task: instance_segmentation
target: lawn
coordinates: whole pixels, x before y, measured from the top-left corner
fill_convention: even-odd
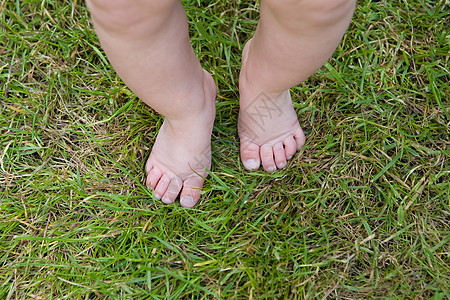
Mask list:
[[[143,104],[116,75],[101,49],[84,2],[55,0],[0,0],[0,299],[262,299],[347,298],[448,299],[450,278],[450,177],[449,41],[450,5],[445,0],[360,1],[350,28],[332,59],[312,77],[291,90],[298,116],[307,136],[307,143],[284,170],[268,174],[262,171],[246,172],[239,159],[239,141],[237,136],[238,96],[237,85],[242,47],[257,25],[258,5],[255,1],[183,1],[189,16],[192,43],[204,68],[212,73],[218,86],[217,113],[212,142],[213,164],[200,203],[193,209],[184,209],[178,204],[167,206],[156,200],[144,185],[144,165],[163,118]]]

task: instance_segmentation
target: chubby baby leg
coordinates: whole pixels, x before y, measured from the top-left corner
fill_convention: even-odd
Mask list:
[[[96,31],[105,52],[118,74],[141,100],[166,117],[146,164],[147,185],[154,190],[155,197],[166,203],[173,203],[179,194],[181,203],[184,207],[193,207],[199,199],[202,186],[211,162],[210,146],[211,134],[215,113],[215,103],[216,87],[210,74],[202,69],[190,45],[187,18],[180,0],[87,0]]]
[[[355,6],[355,0],[261,0],[260,21],[253,38],[244,47],[240,80],[240,113],[238,126],[241,144],[241,159],[246,169],[257,169],[262,164],[265,170],[269,172],[285,167],[286,163],[305,142],[305,137],[292,104],[289,89],[305,80],[320,68],[331,56],[338,45],[350,22]]]

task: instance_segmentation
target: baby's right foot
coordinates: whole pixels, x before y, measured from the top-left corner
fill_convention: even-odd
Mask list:
[[[154,192],[156,198],[167,204],[173,203],[180,194],[180,202],[183,207],[191,208],[197,203],[201,195],[201,189],[208,174],[204,169],[210,169],[211,163],[211,136],[215,113],[215,101],[216,89],[214,81],[210,74],[205,71],[203,100],[196,97],[191,101],[202,101],[201,109],[192,116],[188,116],[175,120],[166,119],[161,127],[151,153],[146,164],[147,179],[146,183]]]

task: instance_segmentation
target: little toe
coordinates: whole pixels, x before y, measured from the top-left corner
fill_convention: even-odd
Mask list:
[[[241,159],[243,164],[245,168],[249,170],[253,170],[258,169],[261,163],[260,158],[260,148],[257,144],[250,142],[249,142],[242,145],[241,146]]]
[[[170,182],[165,193],[162,198],[162,202],[166,204],[170,204],[174,202],[180,192],[183,183],[181,179],[178,177],[174,177]]]
[[[274,159],[273,148],[267,144],[263,144],[260,149],[260,153],[262,164],[266,172],[272,172],[276,170],[276,167]]]
[[[195,175],[185,180],[184,183],[182,192],[180,196],[180,203],[183,207],[187,208],[191,208],[194,207],[200,198],[201,194],[201,189],[205,180],[201,176]]]
[[[151,163],[149,159],[148,159],[145,166],[147,176],[149,173],[153,168],[153,164]]]
[[[280,142],[279,142],[273,146],[273,152],[275,160],[276,166],[280,169],[284,168],[286,165],[287,164],[286,159],[285,150],[282,143]]]
[[[168,175],[164,174],[159,181],[155,189],[154,188],[154,193],[155,197],[157,200],[161,200],[163,195],[165,194],[169,185],[171,181],[170,177]]]
[[[294,137],[295,140],[297,145],[297,150],[300,150],[303,146],[305,143],[305,136],[303,130],[299,128],[295,134]]]
[[[297,143],[293,136],[290,136],[284,140],[284,143],[285,155],[288,160],[292,158],[296,152],[297,150]]]
[[[153,167],[149,172],[147,176],[146,183],[147,186],[153,190],[155,189],[160,179],[163,175],[162,171],[157,167]]]

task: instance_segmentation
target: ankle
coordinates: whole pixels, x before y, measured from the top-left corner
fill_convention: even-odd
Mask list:
[[[272,99],[278,98],[285,92],[289,91],[289,89],[278,89],[273,87],[264,76],[264,72],[260,72],[257,68],[258,64],[252,64],[250,59],[252,56],[251,52],[252,48],[252,39],[250,39],[244,48],[242,56],[242,65],[240,74],[239,79],[239,88],[242,98],[248,101],[251,101],[257,97],[262,93]]]
[[[166,121],[175,126],[178,124],[187,123],[191,123],[206,122],[210,123],[214,121],[215,115],[215,106],[216,86],[212,77],[207,71],[203,70],[203,75],[197,88],[191,90],[184,96],[192,101],[176,115],[166,115]]]
[[[240,97],[240,102],[241,106],[251,106],[252,102],[265,99],[270,101],[277,105],[283,105],[284,102],[291,102],[290,93],[290,89],[284,90],[270,90],[265,87],[256,80],[252,78],[247,76],[245,69],[241,74],[239,85]]]

